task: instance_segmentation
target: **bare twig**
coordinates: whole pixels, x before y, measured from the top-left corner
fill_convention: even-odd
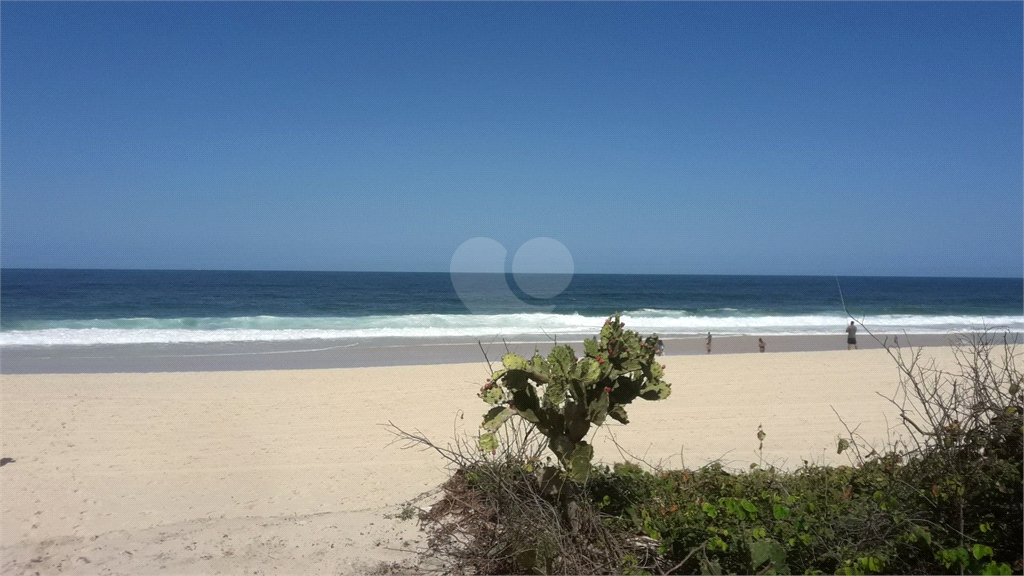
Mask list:
[[[494,372],[491,361],[490,361],[486,351],[484,349],[480,340],[478,340],[478,345],[480,349],[488,368],[488,374],[492,374]]]
[[[852,430],[849,427],[831,404],[830,408],[840,421],[846,430],[849,436],[849,443],[859,463],[863,463],[864,459],[861,455],[857,440],[856,440],[855,436],[860,436],[856,434],[857,429],[859,429],[859,425]]]
[[[697,547],[691,550],[684,559],[671,568],[661,574],[669,574],[683,567],[686,563],[692,557],[699,551],[703,550],[706,546],[708,544],[708,540],[706,540]]]
[[[610,439],[622,458],[627,461],[631,459],[642,463],[648,467],[648,469],[656,471],[661,470],[661,465],[654,465],[648,462],[642,457],[637,456],[631,453],[620,444],[610,426],[605,426]]]

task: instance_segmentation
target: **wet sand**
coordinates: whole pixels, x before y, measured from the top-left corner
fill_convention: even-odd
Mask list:
[[[370,341],[326,340],[307,340],[279,342],[184,344],[137,344],[45,347],[33,346],[0,349],[0,373],[6,374],[165,372],[317,369],[480,362],[484,356],[481,346],[493,360],[504,353],[505,345],[499,337],[488,342],[382,339]],[[845,333],[834,336],[766,336],[766,353],[805,351],[846,350]],[[713,354],[754,353],[758,351],[757,336],[713,336]],[[666,355],[705,354],[705,337],[665,339]],[[536,347],[545,355],[551,346],[551,340],[542,337],[529,339],[520,338],[508,342],[509,350],[530,355]],[[946,346],[949,340],[948,335],[900,335],[903,344],[911,343],[916,346]],[[861,349],[877,349],[881,344],[863,334],[857,338]],[[572,344],[578,351],[582,351],[581,339],[559,340]],[[879,339],[892,341],[893,336],[879,335]]]

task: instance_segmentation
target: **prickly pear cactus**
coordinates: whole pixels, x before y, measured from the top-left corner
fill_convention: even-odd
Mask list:
[[[506,354],[502,359],[503,368],[493,373],[481,389],[478,396],[493,407],[484,415],[480,440],[481,449],[492,450],[498,445],[496,433],[509,418],[520,417],[531,423],[549,439],[548,444],[569,478],[577,482],[584,482],[589,474],[593,448],[584,440],[592,425],[600,426],[608,416],[626,425],[629,421],[624,407],[636,399],[659,400],[669,397],[671,385],[663,380],[663,366],[656,361],[660,340],[655,334],[643,340],[637,332],[625,329],[617,313],[605,321],[598,338],[584,341],[585,358],[579,359],[569,345],[556,345],[545,359],[537,353],[528,360],[516,354]]]

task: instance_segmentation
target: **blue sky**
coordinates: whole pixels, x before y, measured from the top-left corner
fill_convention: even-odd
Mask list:
[[[10,267],[447,271],[456,248],[473,237],[490,237],[507,248],[509,268],[517,248],[535,237],[552,237],[568,247],[577,272],[611,273],[1016,276],[1024,275],[1024,40],[1022,3],[952,3],[16,3],[4,2],[0,24],[0,264]]]

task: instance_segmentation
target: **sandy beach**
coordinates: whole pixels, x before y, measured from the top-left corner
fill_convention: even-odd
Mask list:
[[[486,406],[474,395],[489,372],[480,360],[457,364],[292,370],[2,375],[2,574],[363,574],[385,562],[414,567],[424,543],[413,520],[399,519],[404,504],[432,490],[448,477],[444,461],[433,452],[402,449],[383,425],[390,421],[407,430],[417,430],[443,445],[459,434],[475,434]],[[848,463],[847,455],[836,456],[836,437],[846,432],[832,408],[868,439],[882,442],[896,422],[895,412],[879,394],[892,395],[898,382],[897,367],[882,349],[832,350],[765,353],[670,354],[663,359],[674,394],[663,402],[637,401],[630,409],[631,425],[602,428],[594,437],[597,459],[612,462],[624,459],[609,439],[610,432],[630,454],[669,467],[698,467],[715,458],[736,469],[762,459],[767,464],[794,468],[803,462]],[[948,347],[927,347],[924,354],[946,365],[952,361]],[[757,425],[766,431],[763,454],[758,455]]]
[[[463,564],[479,572],[1024,572],[1014,511],[1021,509],[1017,453],[1007,449],[1016,430],[1024,371],[1024,2],[0,2],[0,575],[438,575]],[[473,457],[518,466],[516,449],[494,449],[490,427],[519,447],[528,430],[543,463],[523,460],[557,511],[474,499],[482,492],[536,496],[500,475],[491,483]],[[547,356],[559,345],[590,361],[563,380],[569,352],[529,366],[560,414],[524,400],[522,363],[487,385],[506,353]],[[920,350],[927,365],[968,375],[965,353],[973,343],[974,377],[962,386],[936,373],[912,400],[901,383],[900,359]],[[866,455],[903,446],[882,479]],[[481,542],[488,561],[457,563],[458,545]],[[804,466],[862,466],[781,476]],[[631,462],[659,477],[610,468]],[[618,368],[646,370],[639,386]],[[617,404],[636,393],[665,400]]]

